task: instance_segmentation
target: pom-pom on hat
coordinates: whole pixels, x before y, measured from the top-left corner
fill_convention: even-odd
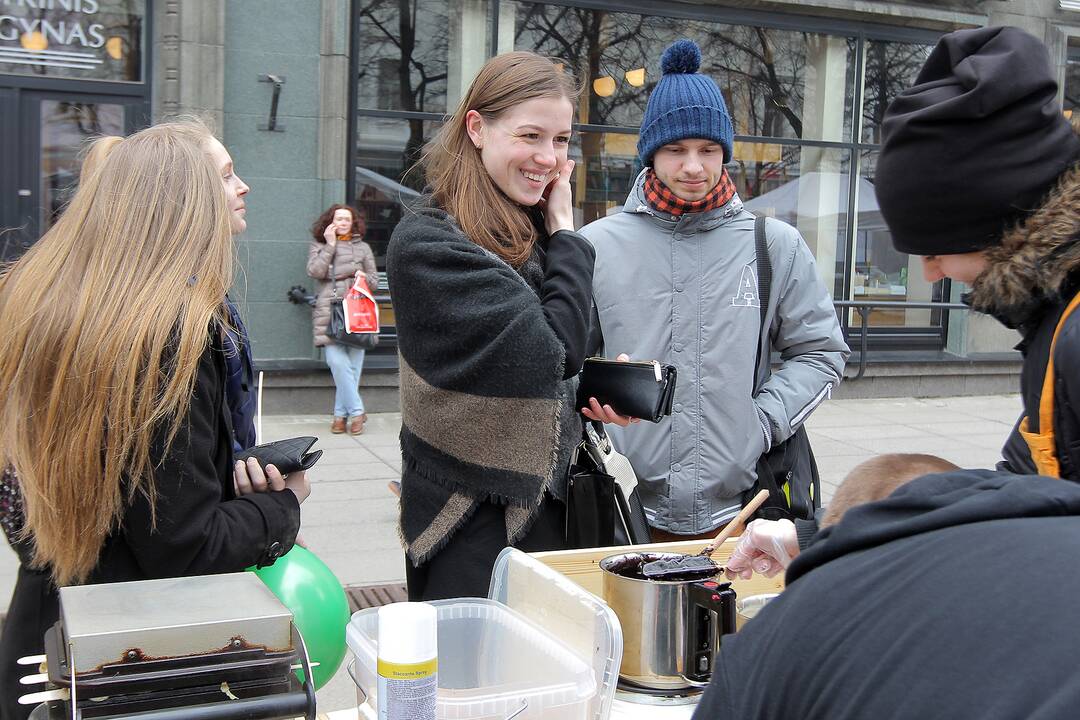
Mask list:
[[[643,164],[650,165],[655,151],[666,144],[688,138],[713,140],[723,147],[725,163],[731,160],[733,149],[733,129],[723,96],[713,79],[697,72],[701,63],[700,48],[692,41],[683,38],[669,46],[661,57],[662,76],[651,94],[642,121],[637,149]]]

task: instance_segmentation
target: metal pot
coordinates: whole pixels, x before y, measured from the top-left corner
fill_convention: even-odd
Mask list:
[[[619,618],[623,632],[623,654],[620,677],[632,683],[651,689],[674,690],[702,687],[708,684],[721,635],[735,631],[735,593],[728,583],[716,580],[719,573],[690,580],[651,580],[633,572],[645,562],[680,557],[673,553],[625,553],[601,559],[603,598]]]

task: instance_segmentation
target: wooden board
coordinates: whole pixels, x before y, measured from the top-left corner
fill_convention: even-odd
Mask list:
[[[382,606],[388,604],[407,601],[408,597],[406,586],[402,583],[391,583],[389,584],[363,585],[348,586],[344,587],[350,606],[350,613],[363,609]]]
[[[532,556],[564,575],[590,592],[602,598],[602,572],[599,567],[599,561],[610,555],[628,552],[668,552],[694,554],[701,551],[705,543],[701,541],[658,543],[643,545],[532,553]],[[732,586],[739,597],[781,592],[784,586],[783,573],[770,579],[756,574],[749,580],[734,579]],[[723,565],[734,550],[738,537],[733,537],[724,542],[711,556],[718,565]]]

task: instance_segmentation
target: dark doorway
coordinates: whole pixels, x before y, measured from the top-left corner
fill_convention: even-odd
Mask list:
[[[15,88],[0,88],[0,155],[4,160],[0,165],[0,184],[5,196],[0,204],[0,262],[16,259],[51,226],[78,184],[81,155],[89,140],[104,135],[126,135],[142,124],[145,104],[142,98]]]

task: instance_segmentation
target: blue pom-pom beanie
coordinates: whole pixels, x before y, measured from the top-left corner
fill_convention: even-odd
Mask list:
[[[701,61],[701,51],[693,41],[685,39],[675,42],[664,51],[661,60],[662,77],[657,83],[649,99],[642,121],[637,148],[643,165],[651,165],[654,153],[665,144],[689,138],[714,140],[723,147],[725,162],[730,161],[733,153],[733,132],[731,120],[721,92],[712,78],[698,73]]]

